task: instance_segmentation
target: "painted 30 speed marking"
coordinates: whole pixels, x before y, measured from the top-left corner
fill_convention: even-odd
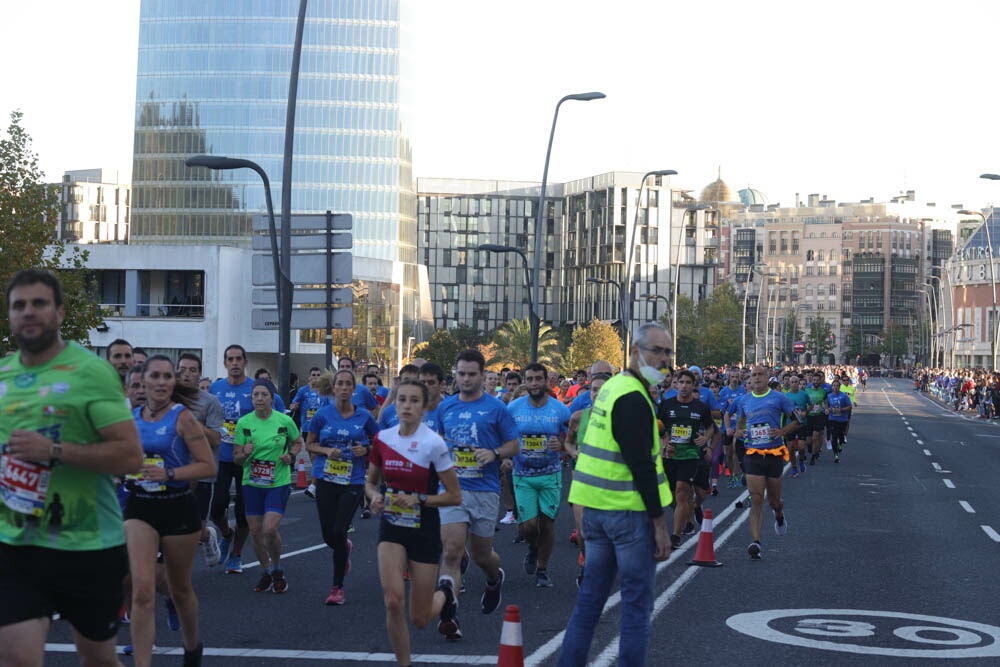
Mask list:
[[[1000,627],[955,619],[898,612],[838,609],[784,609],[742,613],[728,618],[726,622],[730,628],[758,639],[795,646],[859,654],[917,658],[980,658],[1000,656]]]

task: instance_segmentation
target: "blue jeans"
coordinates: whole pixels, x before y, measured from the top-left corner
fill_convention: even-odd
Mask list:
[[[586,665],[593,634],[616,577],[620,572],[621,618],[619,649],[619,667],[645,666],[650,626],[655,579],[655,544],[653,524],[645,512],[627,511],[604,511],[591,508],[583,508],[582,529],[586,542],[584,577],[578,592],[576,605],[567,626],[558,663],[559,667],[574,667]]]

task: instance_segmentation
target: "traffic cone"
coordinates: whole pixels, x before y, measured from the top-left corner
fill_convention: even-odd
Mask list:
[[[296,486],[297,489],[304,489],[308,487],[308,481],[306,473],[306,468],[304,460],[300,458],[298,461],[297,469]]]
[[[714,548],[713,525],[713,515],[711,509],[705,508],[698,543],[694,557],[688,564],[703,567],[721,567],[723,564],[715,560]]]
[[[519,608],[515,605],[507,605],[501,633],[497,667],[524,667],[523,639]]]

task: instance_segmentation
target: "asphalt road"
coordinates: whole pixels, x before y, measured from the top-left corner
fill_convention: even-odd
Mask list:
[[[994,570],[1000,551],[1000,530],[994,481],[1000,472],[1000,426],[962,417],[913,390],[911,381],[872,379],[861,399],[841,463],[836,466],[828,452],[804,477],[783,482],[789,533],[781,539],[772,533],[770,512],[765,515],[764,559],[752,563],[744,551],[749,541],[747,510],[735,508],[736,492],[725,488],[708,503],[715,513],[714,547],[722,568],[688,568],[698,537],[690,539],[659,570],[648,664],[840,665],[915,664],[931,659],[963,659],[971,664],[1000,665],[1000,619]],[[343,664],[393,665],[374,556],[377,523],[356,518],[352,570],[346,582],[347,604],[341,608],[322,605],[333,576],[330,552],[321,543],[313,501],[298,493],[292,497],[282,528],[289,591],[283,595],[252,592],[260,569],[250,566],[243,575],[225,575],[196,563],[195,584],[201,603],[201,629],[208,665],[295,665],[334,659]],[[411,632],[415,664],[495,664],[505,605],[518,604],[522,616],[526,665],[553,665],[575,599],[576,549],[567,540],[573,518],[567,510],[559,516],[556,550],[549,568],[556,586],[539,590],[520,568],[525,546],[511,543],[516,529],[505,525],[497,534],[497,548],[508,576],[501,609],[486,617],[478,609],[484,578],[473,565],[459,612],[465,640],[449,644],[432,628]],[[597,666],[616,663],[618,608],[613,596],[594,637],[590,661]],[[168,630],[159,604],[156,665],[180,664],[180,634]],[[76,665],[66,624],[53,625],[46,665]],[[120,631],[120,644],[129,643],[127,626]]]

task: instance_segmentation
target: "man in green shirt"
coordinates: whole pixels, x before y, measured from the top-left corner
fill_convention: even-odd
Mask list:
[[[74,342],[64,342],[58,333],[64,318],[61,285],[52,273],[35,270],[17,272],[7,287],[8,319],[20,352],[0,361],[0,442],[4,448],[0,461],[0,601],[0,664],[41,665],[52,614],[57,612],[71,625],[81,664],[116,664],[115,643],[123,597],[122,580],[127,571],[122,518],[112,476],[138,472],[143,462],[143,450],[115,368]]]

